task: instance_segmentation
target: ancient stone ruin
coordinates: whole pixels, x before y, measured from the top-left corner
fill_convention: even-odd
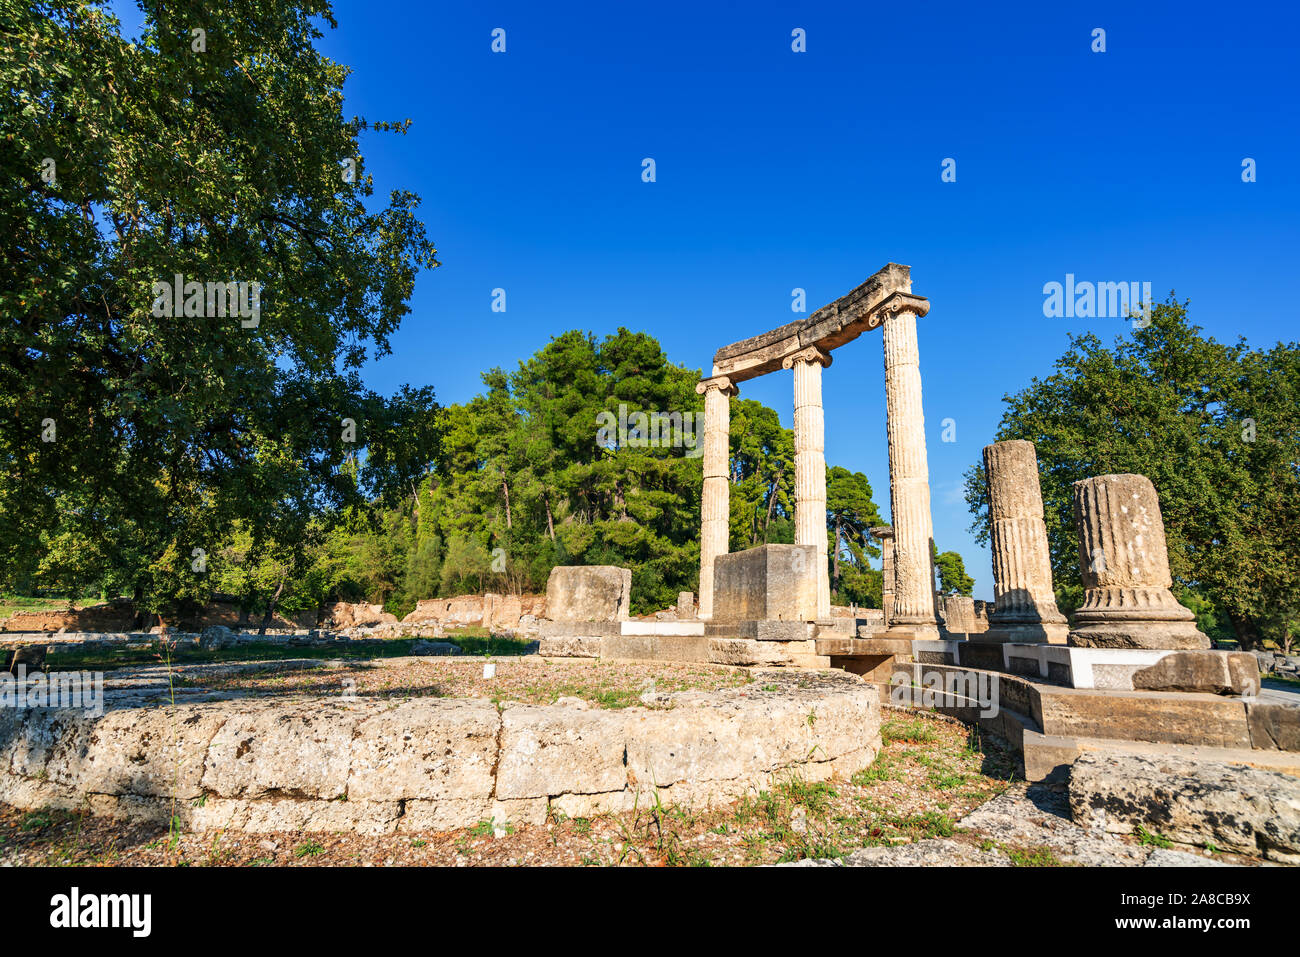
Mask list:
[[[697,385],[705,406],[699,588],[653,616],[632,616],[632,570],[613,566],[558,566],[550,572],[545,596],[470,596],[422,601],[401,623],[375,605],[335,606],[324,626],[274,637],[288,644],[361,647],[399,637],[439,639],[459,624],[538,641],[517,658],[484,668],[593,668],[606,662],[762,669],[752,685],[663,695],[649,688],[634,706],[605,712],[564,697],[549,705],[424,696],[396,703],[334,698],[287,702],[269,695],[183,687],[173,706],[158,668],[114,678],[104,714],[90,715],[66,709],[0,712],[0,799],[19,807],[81,806],[128,820],[178,817],[190,827],[393,831],[471,827],[485,818],[539,824],[555,813],[582,815],[625,810],[652,798],[711,806],[772,785],[783,774],[816,781],[865,769],[880,751],[881,706],[941,712],[999,735],[1019,752],[1028,781],[1066,780],[1076,821],[1125,834],[1164,813],[1182,842],[1213,841],[1294,863],[1300,853],[1300,706],[1261,688],[1259,661],[1253,654],[1215,649],[1174,595],[1158,498],[1152,482],[1142,475],[1103,475],[1076,482],[1073,489],[1084,600],[1071,625],[1056,604],[1035,445],[1025,440],[998,441],[985,447],[994,602],[935,592],[931,506],[916,327],[930,303],[911,292],[910,268],[891,263],[846,295],[806,318],[717,350],[710,374]],[[835,608],[830,604],[821,382],[834,350],[879,327],[882,336],[892,525],[870,530],[882,547],[882,609]],[[791,372],[795,436],[795,541],[729,553],[729,404],[742,382],[779,370]],[[52,634],[52,628],[4,635],[7,669],[35,669],[68,652],[158,640],[159,635]],[[209,651],[237,648],[244,636],[221,624],[169,639]],[[453,642],[429,641],[411,648],[417,654],[459,655]],[[1248,786],[1257,797],[1237,807],[1232,790]]]

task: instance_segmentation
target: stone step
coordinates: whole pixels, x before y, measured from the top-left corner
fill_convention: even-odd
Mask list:
[[[1239,765],[1280,772],[1300,778],[1300,753],[1244,748],[1227,748],[1090,737],[1076,737],[1044,734],[1026,729],[1022,735],[1026,779],[1033,782],[1061,776],[1081,754],[1088,752],[1137,755],[1155,758],[1167,757]]]
[[[705,632],[705,621],[660,621],[626,620],[620,623],[620,633],[624,636],[703,636]]]

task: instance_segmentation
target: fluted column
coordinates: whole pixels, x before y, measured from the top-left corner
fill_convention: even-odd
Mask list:
[[[729,551],[729,399],[738,393],[738,388],[724,375],[701,380],[695,389],[704,396],[704,439],[702,460],[703,478],[701,518],[699,601],[698,617],[702,620],[711,620],[713,609],[714,564],[717,557]]]
[[[824,417],[821,382],[822,369],[832,364],[830,355],[815,347],[810,347],[783,358],[783,368],[793,370],[794,398],[795,504],[795,544],[814,546],[817,558],[817,619],[830,618],[830,591],[826,518],[826,471],[824,447]]]
[[[993,560],[995,608],[990,616],[989,629],[978,638],[990,641],[1065,643],[1069,628],[1065,618],[1056,607],[1034,443],[1023,440],[1009,440],[986,446],[983,451],[989,502],[990,535]]]
[[[1073,483],[1074,514],[1079,537],[1079,556],[1085,593],[1084,603],[1075,614],[1076,628],[1068,634],[1071,646],[1164,649],[1209,649],[1210,639],[1196,628],[1194,614],[1173,597],[1165,534],[1156,491],[1148,477],[1135,474],[1107,474]]]
[[[895,593],[891,629],[938,635],[938,619],[935,598],[932,549],[933,534],[916,320],[928,312],[928,300],[906,293],[894,293],[875,312],[883,323],[884,355],[892,527],[894,532]]]

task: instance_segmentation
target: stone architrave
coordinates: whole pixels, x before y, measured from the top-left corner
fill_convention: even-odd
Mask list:
[[[830,618],[830,591],[826,518],[826,469],[824,449],[824,413],[822,401],[822,369],[831,365],[831,356],[814,345],[784,358],[783,368],[793,370],[794,398],[795,498],[795,544],[812,546],[816,553],[817,590],[816,619]]]
[[[989,629],[978,640],[1001,642],[1065,644],[1069,629],[1065,616],[1060,613],[1055,602],[1035,446],[1026,440],[1010,440],[987,445],[983,451],[989,501],[990,538],[993,563],[995,606],[989,621]]]
[[[729,399],[740,391],[726,376],[716,376],[701,380],[695,390],[704,396],[704,439],[702,459],[703,481],[701,509],[700,565],[698,618],[709,621],[713,612],[714,563],[717,557],[729,551]]]
[[[1107,474],[1073,483],[1074,514],[1079,536],[1079,556],[1085,593],[1083,604],[1075,614],[1075,627],[1069,634],[1069,645],[1088,647],[1163,649],[1208,649],[1212,643],[1195,625],[1195,615],[1176,600],[1172,593],[1165,534],[1156,489],[1146,476],[1134,474]]]
[[[922,637],[938,637],[932,548],[933,534],[916,319],[929,311],[929,301],[905,292],[890,296],[879,308],[877,315],[883,316],[883,341],[891,504],[891,523],[894,535],[895,594],[889,629]]]
[[[891,618],[895,591],[894,576],[893,543],[893,532],[890,526],[872,527],[868,532],[881,543],[882,557],[882,611],[883,623],[887,628]]]

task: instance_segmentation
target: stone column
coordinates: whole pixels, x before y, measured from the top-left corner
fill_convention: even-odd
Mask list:
[[[1009,440],[985,446],[983,453],[989,500],[989,515],[994,584],[995,607],[990,617],[989,629],[979,639],[989,641],[1065,644],[1069,629],[1065,616],[1060,613],[1055,602],[1035,446],[1031,441]]]
[[[1079,556],[1085,593],[1083,606],[1075,613],[1075,629],[1069,633],[1069,644],[1087,647],[1166,649],[1208,649],[1211,640],[1196,628],[1194,614],[1172,596],[1165,534],[1156,491],[1148,477],[1135,474],[1108,474],[1073,483],[1074,514],[1079,536]]]
[[[703,479],[701,518],[699,602],[698,617],[702,620],[711,620],[713,607],[714,563],[717,557],[729,551],[729,399],[739,391],[726,376],[715,376],[701,381],[695,389],[704,396],[704,441],[702,459]]]
[[[821,373],[832,361],[830,355],[813,345],[783,359],[783,369],[793,369],[794,401],[795,497],[795,544],[814,546],[817,558],[817,591],[816,618],[830,618],[830,591],[826,518],[826,470],[824,448],[824,412],[822,402]]]
[[[872,527],[869,532],[881,543],[882,555],[882,608],[883,624],[887,627],[891,621],[895,591],[895,580],[893,548],[893,532],[890,526]]]
[[[928,313],[929,301],[908,293],[894,293],[881,305],[872,319],[883,324],[887,427],[896,592],[890,628],[924,637],[938,636],[932,549],[933,533],[917,338],[916,317]]]

